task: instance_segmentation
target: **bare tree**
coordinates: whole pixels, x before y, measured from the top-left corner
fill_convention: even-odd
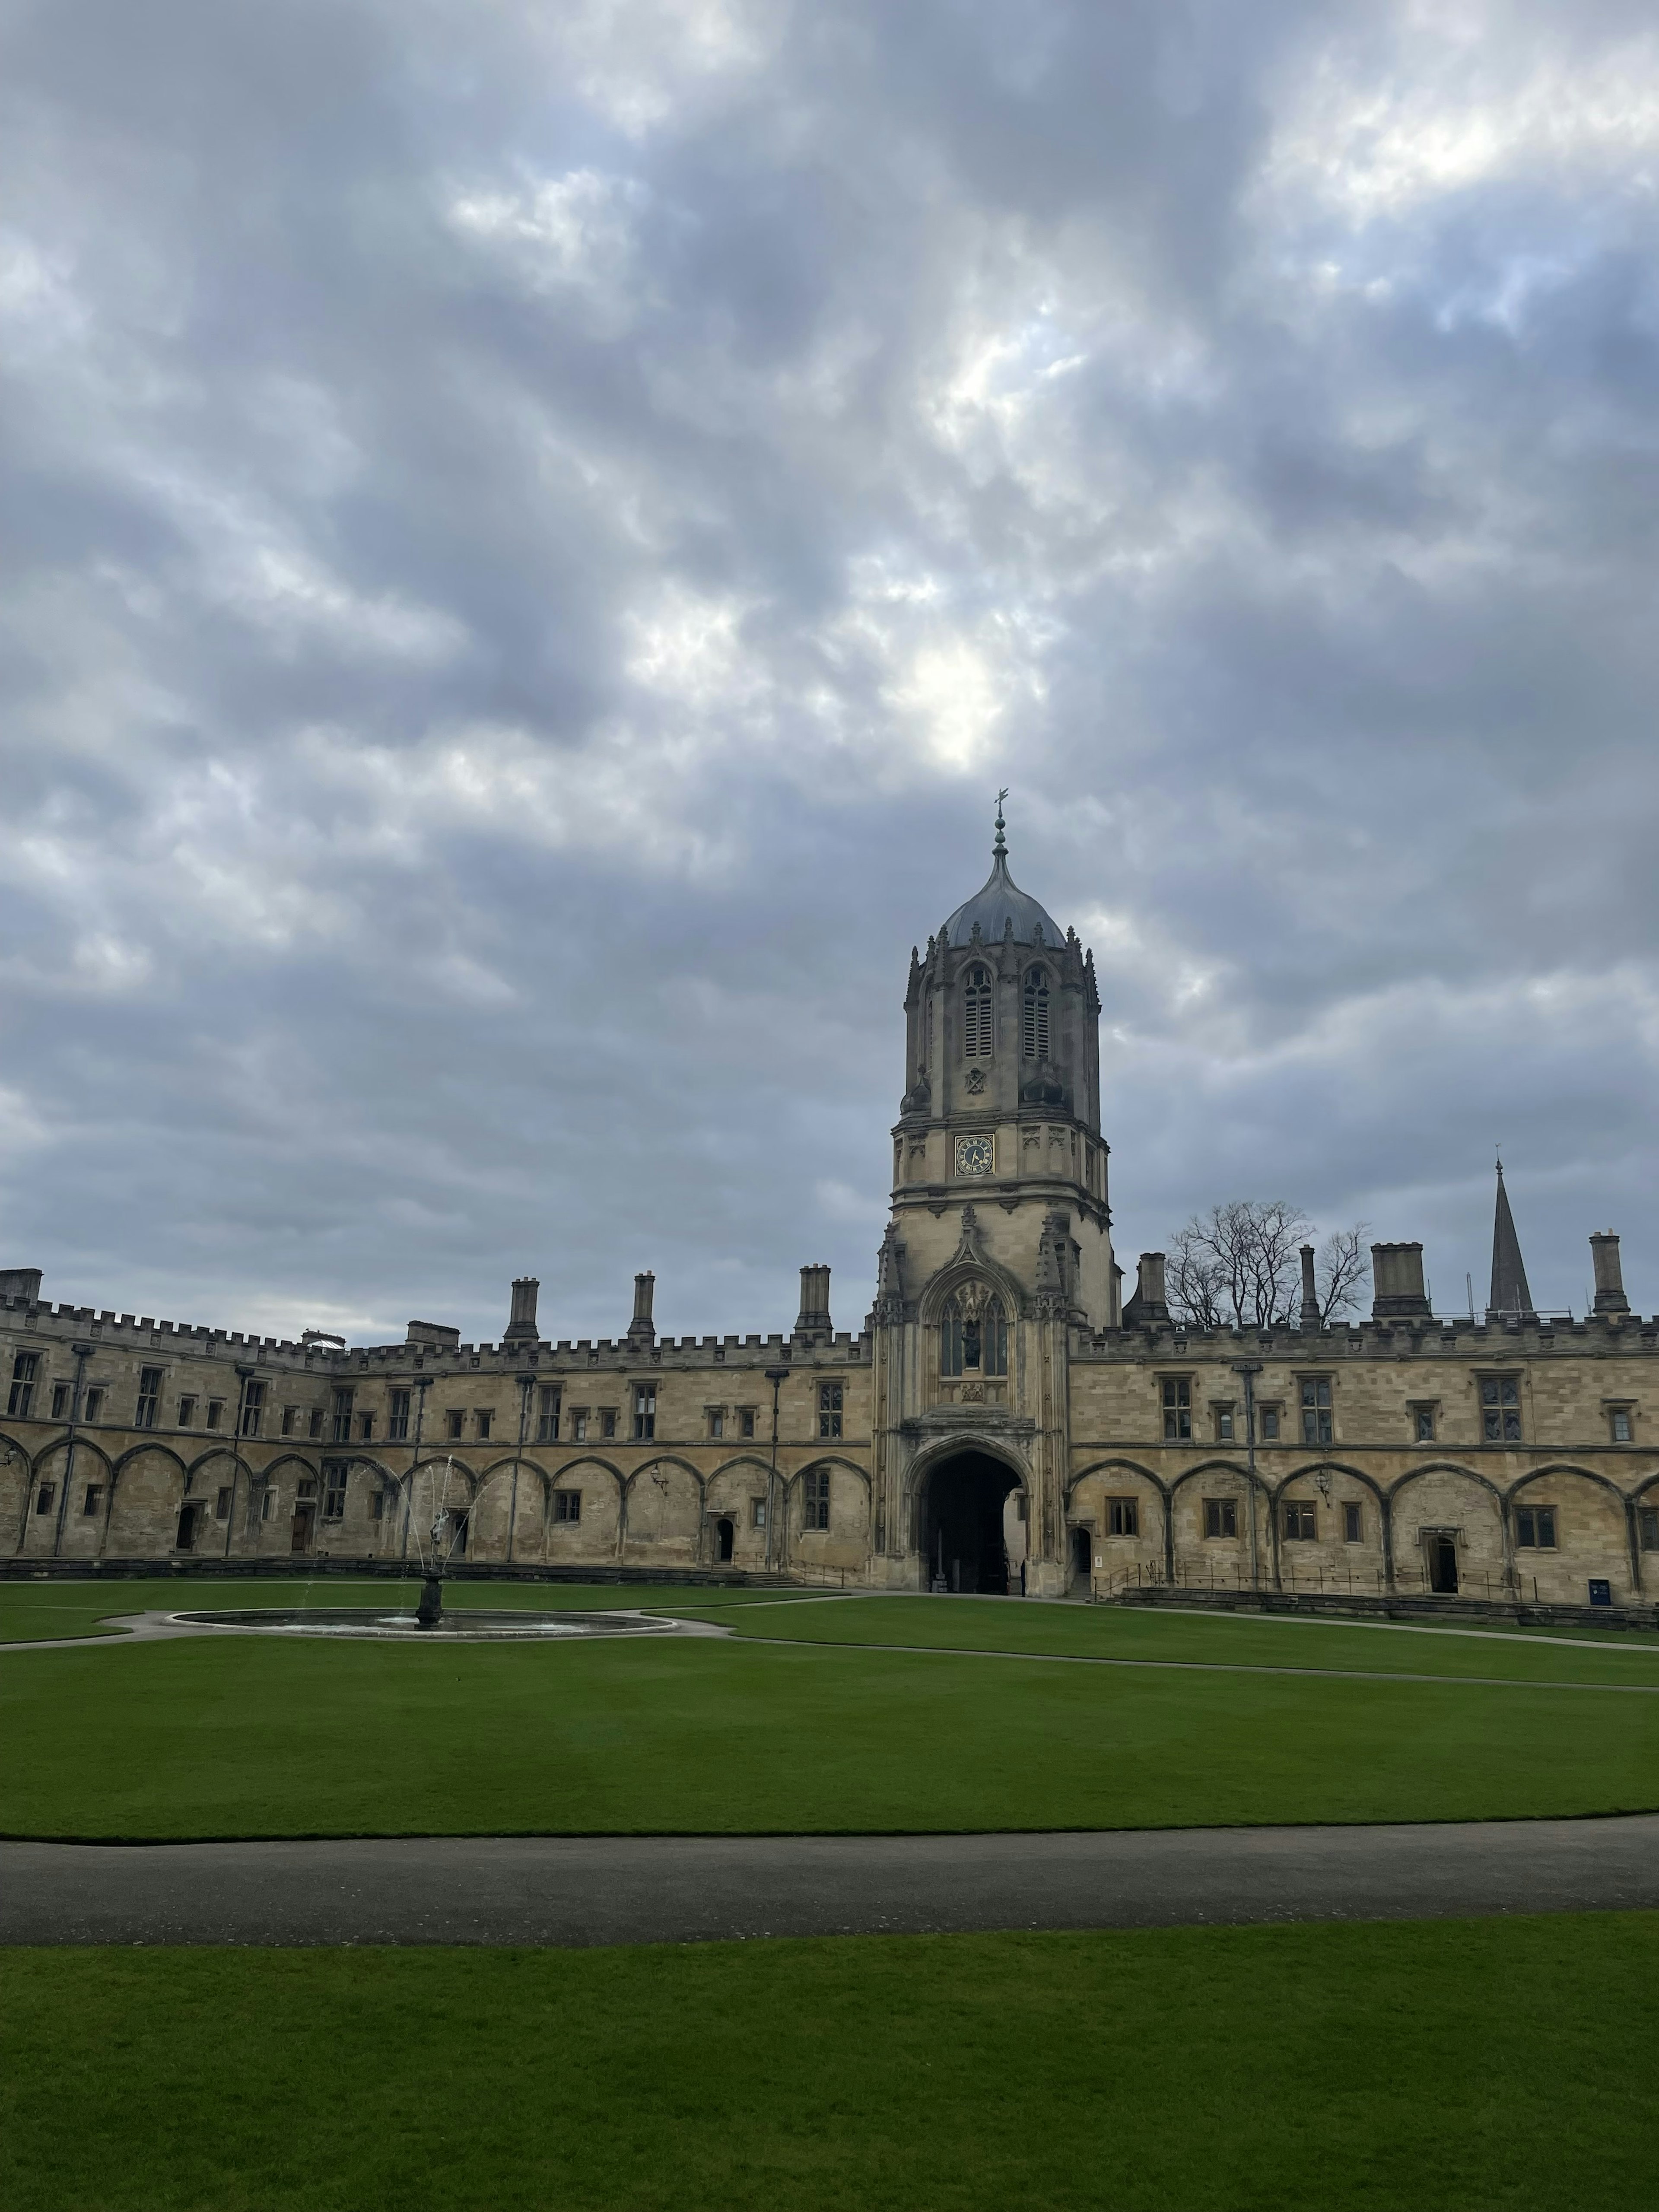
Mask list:
[[[1193,1328],[1267,1327],[1299,1319],[1301,1303],[1300,1247],[1313,1234],[1313,1224],[1300,1209],[1282,1200],[1270,1201],[1233,1201],[1194,1217],[1170,1240],[1166,1294],[1173,1315]],[[1358,1304],[1364,1273],[1364,1224],[1327,1237],[1316,1263],[1316,1281],[1322,1320],[1348,1310]]]
[[[1321,1246],[1316,1264],[1316,1285],[1322,1321],[1328,1321],[1352,1310],[1359,1304],[1370,1269],[1364,1243],[1367,1224],[1357,1223],[1348,1229],[1330,1233]]]
[[[1170,1239],[1166,1271],[1166,1299],[1173,1316],[1189,1326],[1205,1330],[1224,1326],[1223,1305],[1226,1285],[1225,1269],[1214,1251],[1214,1243],[1195,1218]]]

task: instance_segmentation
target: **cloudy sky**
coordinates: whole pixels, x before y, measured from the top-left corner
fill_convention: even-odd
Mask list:
[[[1289,1195],[1322,1221],[1423,1239],[1437,1304],[1485,1297],[1493,1142],[1501,1139],[1536,1299],[1583,1306],[1591,1228],[1620,1228],[1633,1299],[1659,1307],[1656,1138],[1659,440],[1659,49],[1650,0],[1340,7],[1167,0],[0,0],[0,1264],[41,1266],[50,1296],[195,1321],[385,1339],[414,1313],[498,1335],[511,1275],[535,1271],[552,1334],[620,1331],[635,1267],[653,1266],[665,1332],[787,1327],[802,1261],[830,1261],[842,1326],[866,1310],[899,1091],[907,954],[986,874],[994,791],[1006,782],[1014,875],[1096,948],[1120,1255],[1127,1261],[1218,1198]]]

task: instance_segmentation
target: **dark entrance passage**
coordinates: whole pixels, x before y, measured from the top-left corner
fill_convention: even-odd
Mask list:
[[[722,1517],[716,1523],[718,1559],[720,1563],[729,1563],[733,1558],[735,1532],[733,1522],[728,1517]]]
[[[1072,1564],[1073,1585],[1080,1581],[1087,1585],[1092,1580],[1092,1534],[1088,1528],[1074,1527],[1072,1532]]]
[[[290,1537],[290,1552],[295,1554],[308,1553],[312,1547],[315,1509],[314,1502],[302,1501],[296,1504],[291,1524]]]
[[[198,1503],[183,1505],[179,1513],[175,1547],[181,1552],[192,1552],[196,1547],[202,1508]]]
[[[921,1502],[921,1547],[924,1557],[924,1586],[957,1591],[1009,1594],[1011,1571],[1004,1530],[1005,1500],[1019,1486],[1017,1476],[1004,1463],[981,1452],[964,1451],[936,1466],[927,1476]],[[1018,1589],[1018,1571],[1014,1571],[1013,1587]]]
[[[1459,1588],[1455,1540],[1446,1536],[1437,1536],[1428,1540],[1430,1588],[1433,1594],[1456,1595]]]

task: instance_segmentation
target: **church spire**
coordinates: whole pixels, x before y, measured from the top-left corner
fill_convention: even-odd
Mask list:
[[[1487,1320],[1531,1316],[1534,1309],[1516,1232],[1506,1191],[1501,1158],[1498,1162],[1490,1302]]]

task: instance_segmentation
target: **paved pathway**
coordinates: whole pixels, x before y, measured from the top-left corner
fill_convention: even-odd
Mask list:
[[[0,1943],[460,1944],[583,1945],[824,1935],[1486,1915],[1551,1911],[1659,1908],[1659,1814],[1603,1819],[1465,1824],[934,1836],[402,1838],[126,1846],[0,1843]]]

